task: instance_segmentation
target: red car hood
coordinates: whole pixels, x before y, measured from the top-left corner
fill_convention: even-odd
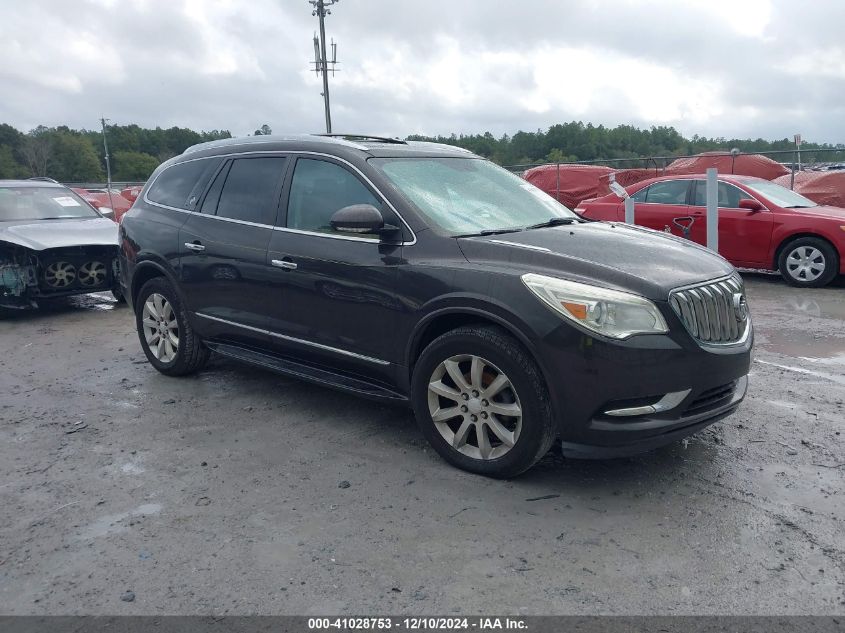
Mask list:
[[[825,217],[845,222],[845,208],[830,206],[816,206],[818,207],[802,208],[787,208],[786,211],[796,214],[818,216]]]

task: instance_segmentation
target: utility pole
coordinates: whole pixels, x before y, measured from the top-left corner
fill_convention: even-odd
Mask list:
[[[308,0],[314,8],[312,16],[318,16],[320,33],[319,41],[315,33],[314,39],[315,55],[315,73],[322,73],[324,105],[325,110],[326,130],[327,135],[332,133],[328,79],[328,67],[331,63],[333,76],[335,71],[337,47],[333,40],[331,45],[333,54],[332,61],[327,60],[325,29],[325,17],[331,13],[330,7],[340,0]]]
[[[106,123],[108,120],[101,116],[101,122],[103,138],[105,159],[107,174],[107,189],[110,207],[114,214],[114,207],[112,197],[112,186],[111,179],[110,160],[106,136]]]

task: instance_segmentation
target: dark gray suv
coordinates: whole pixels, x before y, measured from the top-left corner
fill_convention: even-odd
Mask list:
[[[623,456],[680,439],[733,412],[745,395],[753,335],[740,276],[724,259],[688,241],[624,224],[584,221],[527,182],[477,156],[454,147],[373,137],[304,136],[234,139],[196,146],[158,168],[121,224],[121,267],[126,296],[134,307],[141,344],[151,364],[164,374],[179,375],[199,370],[212,352],[363,396],[412,405],[424,435],[444,458],[465,470],[510,478],[532,466],[559,438],[565,455],[579,457]]]

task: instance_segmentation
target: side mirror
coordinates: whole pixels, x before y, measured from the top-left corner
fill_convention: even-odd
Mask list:
[[[764,208],[762,204],[757,200],[748,198],[740,200],[738,204],[739,208],[748,210],[754,212],[762,210]]]
[[[330,219],[330,224],[333,230],[344,233],[367,234],[383,234],[397,231],[398,227],[386,224],[380,211],[375,207],[369,204],[357,204],[344,207],[335,212]]]

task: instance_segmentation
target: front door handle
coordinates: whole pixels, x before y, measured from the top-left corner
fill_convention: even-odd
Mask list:
[[[297,264],[291,261],[287,260],[278,260],[274,259],[270,261],[272,265],[286,270],[297,270]]]
[[[205,250],[205,246],[197,242],[189,242],[184,244],[185,247],[192,251],[201,252]]]

